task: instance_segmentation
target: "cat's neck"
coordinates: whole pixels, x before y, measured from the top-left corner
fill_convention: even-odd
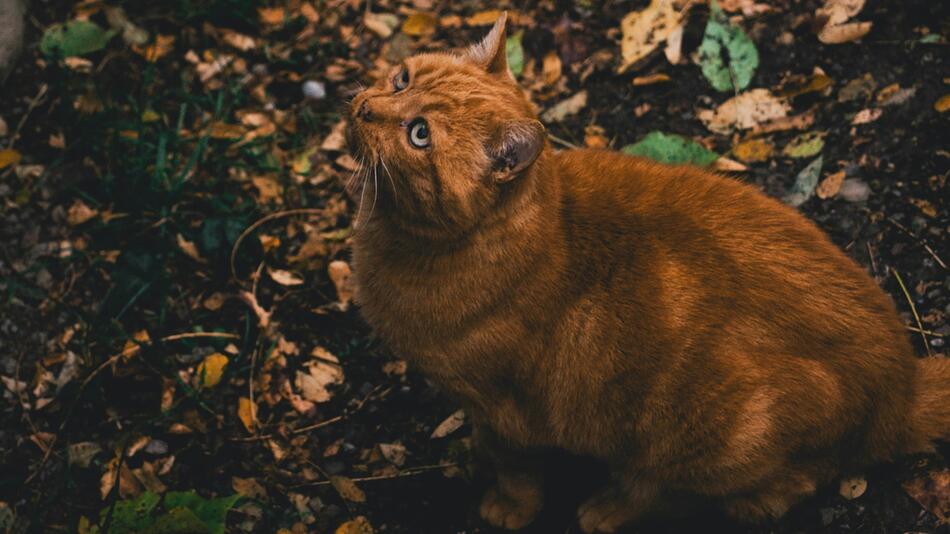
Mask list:
[[[470,228],[453,235],[447,235],[435,232],[429,234],[424,227],[415,226],[391,210],[380,209],[373,218],[364,222],[357,231],[357,241],[380,251],[391,250],[400,256],[411,255],[430,257],[453,255],[463,250],[487,246],[502,247],[506,244],[516,246],[525,239],[540,238],[545,229],[557,228],[560,214],[560,182],[550,149],[545,149],[528,171],[499,196],[498,202],[491,214]]]

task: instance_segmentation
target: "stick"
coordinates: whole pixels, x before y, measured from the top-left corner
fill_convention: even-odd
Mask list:
[[[263,217],[252,224],[242,232],[235,242],[230,253],[229,263],[231,276],[237,280],[235,264],[236,255],[243,240],[249,235],[262,225],[272,220],[295,215],[317,215],[326,213],[324,209],[316,208],[300,208],[273,213]]]
[[[893,274],[898,282],[905,297],[910,306],[917,325],[918,331],[921,334],[928,356],[933,356],[929,344],[927,337],[915,305],[901,277],[896,269],[890,268],[891,273]]]

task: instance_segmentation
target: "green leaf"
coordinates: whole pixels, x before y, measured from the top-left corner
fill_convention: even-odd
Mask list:
[[[805,167],[797,176],[794,184],[788,193],[783,199],[785,203],[795,207],[800,206],[813,196],[816,186],[817,186],[823,163],[823,158],[819,156]]]
[[[807,132],[796,137],[784,148],[783,153],[787,156],[794,158],[804,158],[813,156],[821,152],[824,146],[824,134],[821,132]]]
[[[205,499],[192,491],[186,492],[167,492],[164,503],[166,509],[185,508],[191,511],[208,527],[208,531],[212,534],[224,534],[225,528],[225,520],[227,513],[242,497],[238,494],[212,499]]]
[[[719,158],[718,154],[707,149],[701,145],[691,140],[675,134],[667,134],[659,131],[655,131],[648,134],[637,143],[625,146],[620,150],[627,154],[649,158],[663,163],[678,164],[688,163],[703,166],[707,166]]]
[[[759,63],[758,53],[754,43],[739,27],[731,25],[716,2],[714,0],[711,4],[711,12],[699,51],[699,60],[703,74],[716,90],[723,91],[742,90],[748,86]]]
[[[93,22],[82,20],[75,20],[62,24],[55,24],[46,29],[40,43],[40,49],[45,55],[62,57],[81,56],[103,49],[117,32],[113,30],[105,30]]]
[[[131,534],[139,532],[149,526],[152,522],[150,515],[159,502],[160,496],[152,492],[146,491],[134,500],[121,500],[116,503],[108,534]],[[103,520],[108,512],[108,507],[100,512]]]
[[[507,38],[506,43],[506,52],[508,65],[512,73],[516,77],[520,77],[523,71],[524,65],[524,55],[522,43],[523,32],[519,32]]]

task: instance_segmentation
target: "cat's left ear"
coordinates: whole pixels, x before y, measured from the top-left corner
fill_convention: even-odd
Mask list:
[[[543,124],[536,120],[519,120],[504,124],[499,130],[489,149],[489,154],[492,159],[492,165],[491,178],[497,183],[509,182],[517,177],[535,161],[543,150],[545,142],[545,130]]]
[[[507,12],[502,12],[489,33],[478,43],[471,46],[467,51],[468,57],[491,74],[499,74],[511,77],[507,61],[506,44],[506,30]]]

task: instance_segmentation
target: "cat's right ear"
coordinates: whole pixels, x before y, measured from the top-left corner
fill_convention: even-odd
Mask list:
[[[509,182],[517,177],[531,165],[537,159],[544,147],[546,134],[543,124],[536,120],[519,120],[504,124],[499,130],[489,149],[489,155],[493,158],[491,176],[494,182],[499,183]]]

